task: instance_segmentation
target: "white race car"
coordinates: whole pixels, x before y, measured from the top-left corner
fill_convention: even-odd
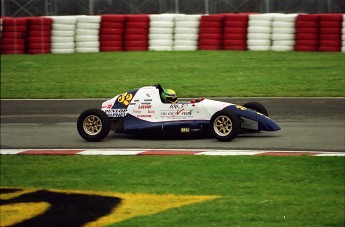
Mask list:
[[[121,133],[150,135],[158,133],[160,135],[175,133],[181,135],[208,134],[212,135],[220,141],[230,141],[238,136],[239,132],[275,131],[280,129],[277,123],[268,117],[267,109],[259,103],[253,101],[242,106],[230,103],[212,100],[204,98],[188,102],[166,103],[162,102],[160,94],[163,90],[161,84],[151,86],[147,86],[125,92],[114,97],[104,102],[101,109],[87,109],[78,117],[77,128],[81,137],[88,141],[101,141],[109,134],[110,130]]]

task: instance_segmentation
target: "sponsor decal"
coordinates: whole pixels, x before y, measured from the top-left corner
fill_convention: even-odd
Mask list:
[[[265,117],[269,119],[271,119],[269,117],[259,112],[256,112],[257,114]]]
[[[175,195],[171,194],[165,195],[159,194],[127,193],[105,192],[66,190],[57,190],[10,188],[6,188],[0,187],[0,226],[101,226],[105,226],[121,222],[128,219],[141,216],[156,214],[174,208],[209,201],[219,198],[219,196],[206,195],[202,196],[180,195]]]
[[[147,115],[144,114],[142,115],[137,115],[138,118],[151,118],[152,116],[153,115],[145,114]]]
[[[109,117],[125,117],[127,113],[127,109],[106,109],[105,112]]]
[[[181,133],[189,133],[190,132],[190,128],[181,128]]]
[[[147,109],[146,107],[140,106],[139,107],[140,110],[133,110],[133,113],[136,117],[141,118],[152,118],[152,114],[156,113],[155,112],[154,110]]]
[[[117,101],[120,103],[122,103],[127,106],[127,104],[128,106],[133,97],[133,94],[125,92],[126,93],[124,93],[119,96]]]
[[[185,109],[183,108],[178,110],[177,109],[176,115],[178,115]]]
[[[168,110],[165,110],[161,111],[160,116],[162,118],[172,118],[181,119],[185,119],[190,116],[192,116],[192,112],[193,110],[186,109],[187,105],[188,104],[171,104]]]
[[[238,105],[236,105],[236,109],[237,108],[241,110],[246,110],[248,108]]]
[[[174,112],[162,111],[161,113],[161,117],[166,117],[174,115]]]
[[[184,107],[185,106],[187,105],[185,104],[171,104],[169,108],[170,109],[179,109]]]
[[[138,108],[139,109],[151,109],[152,107],[152,105],[150,104],[141,104],[143,105],[139,105]]]
[[[118,96],[112,108],[115,109],[127,108],[128,106],[131,102],[138,90],[139,89],[134,89],[136,90],[133,90],[126,92],[123,93]]]
[[[192,114],[192,110],[189,111],[183,112],[180,114],[186,116],[191,116]]]
[[[241,110],[245,110],[248,108],[238,105],[236,105],[236,109],[237,108]],[[257,114],[265,117],[269,119],[271,119],[269,117],[261,113],[256,111]]]
[[[160,116],[160,117],[164,118],[168,117],[169,118],[175,118],[184,119],[188,117],[192,117],[192,111],[194,110],[188,110],[186,111],[183,107],[182,109],[178,109],[168,110],[161,111]]]

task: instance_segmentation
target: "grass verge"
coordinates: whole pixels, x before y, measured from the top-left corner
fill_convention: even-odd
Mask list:
[[[160,194],[203,195],[218,195],[219,199],[169,210],[155,215],[136,217],[117,224],[116,226],[153,226],[190,226],[344,226],[345,192],[344,176],[345,172],[344,157],[255,157],[239,156],[233,157],[187,156],[171,156],[167,157],[153,156],[140,157],[106,156],[33,156],[15,155],[11,156],[1,155],[1,186],[12,187],[75,190],[90,190],[95,191]]]
[[[182,52],[124,52],[57,55],[59,54],[41,55],[1,55],[1,98],[107,98],[136,87],[160,83],[165,87],[169,87],[175,89],[180,97],[197,97],[204,96],[209,97],[222,96],[237,97],[256,96],[287,97],[334,97],[345,96],[345,53],[297,52],[263,52],[203,51]]]

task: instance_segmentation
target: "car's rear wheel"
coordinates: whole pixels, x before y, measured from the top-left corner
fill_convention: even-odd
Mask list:
[[[81,137],[88,141],[95,142],[103,140],[109,133],[110,129],[110,121],[108,117],[102,110],[96,109],[88,109],[83,112],[79,117],[77,123],[77,128],[79,133]]]
[[[211,128],[212,132],[216,139],[220,141],[230,141],[237,137],[240,131],[240,120],[239,118],[236,114],[229,110],[223,110],[214,114],[211,120]]]

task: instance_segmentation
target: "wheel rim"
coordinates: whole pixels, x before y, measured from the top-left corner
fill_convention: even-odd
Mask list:
[[[83,124],[84,131],[89,135],[96,135],[101,131],[102,127],[102,122],[100,118],[98,116],[94,115],[89,115],[91,116],[88,116],[84,119]]]
[[[226,116],[222,115],[223,116],[219,116],[215,119],[213,127],[214,127],[214,131],[215,131],[217,135],[222,136],[226,136],[230,134],[232,130],[232,122],[230,118]]]

